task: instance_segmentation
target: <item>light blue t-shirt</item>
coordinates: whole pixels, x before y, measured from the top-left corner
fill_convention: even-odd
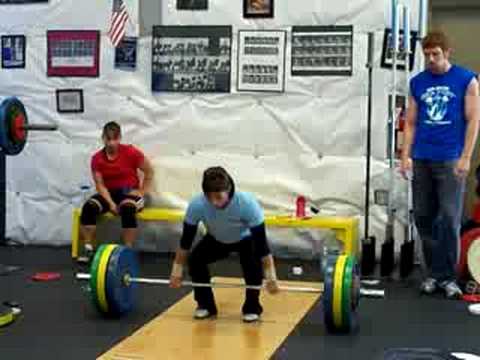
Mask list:
[[[466,128],[465,107],[465,97],[469,84],[477,75],[471,71],[453,64],[446,74],[434,74],[427,70],[420,73],[411,80],[411,93],[418,105],[418,115],[416,125],[414,142],[412,152],[412,158],[420,160],[443,161],[456,160],[461,156],[464,146]]]
[[[213,206],[203,194],[198,195],[192,199],[187,209],[185,217],[185,223],[192,225],[198,225],[200,221],[206,226],[208,233],[212,235],[217,241],[228,244],[238,242],[251,235],[250,228],[260,225],[264,222],[263,210],[253,195],[245,192],[235,192],[233,197],[227,207],[223,209],[218,209]]]

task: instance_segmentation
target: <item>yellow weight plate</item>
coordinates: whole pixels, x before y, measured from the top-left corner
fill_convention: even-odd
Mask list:
[[[339,329],[343,328],[342,302],[343,294],[343,285],[344,273],[347,257],[346,255],[340,255],[337,260],[335,267],[334,281],[333,312],[333,318],[335,327]]]
[[[13,311],[10,308],[2,306],[0,306],[0,327],[6,326],[14,321],[14,315]]]
[[[109,308],[108,306],[106,292],[106,273],[108,269],[108,264],[112,251],[119,245],[107,245],[107,246],[101,257],[97,275],[97,293],[98,303],[101,309],[104,313],[108,313]]]

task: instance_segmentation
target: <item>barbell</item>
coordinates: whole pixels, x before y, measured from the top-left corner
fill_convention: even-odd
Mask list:
[[[169,285],[169,279],[138,278],[139,266],[135,253],[129,248],[114,244],[104,244],[99,247],[93,258],[89,273],[76,273],[76,280],[89,280],[91,299],[96,309],[102,314],[116,317],[126,314],[134,309],[138,284],[161,285]],[[324,319],[328,331],[332,333],[349,333],[357,327],[357,310],[360,297],[369,297],[384,298],[384,290],[361,289],[360,284],[360,278],[359,267],[354,257],[347,255],[329,256],[326,260],[324,286],[301,287],[291,286],[280,286],[280,291],[323,294]],[[196,287],[229,288],[240,288],[261,290],[264,286],[251,286],[238,283],[238,284],[215,282],[205,284],[185,281],[181,285]]]
[[[22,102],[17,97],[8,97],[0,104],[0,149],[7,155],[18,155],[25,147],[27,140],[29,131],[53,131],[57,130],[57,126],[48,124],[29,124],[26,110]]]

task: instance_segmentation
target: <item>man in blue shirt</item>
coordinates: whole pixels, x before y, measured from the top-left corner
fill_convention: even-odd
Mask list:
[[[265,277],[267,290],[275,294],[278,290],[274,261],[267,243],[263,212],[259,204],[251,193],[235,191],[234,181],[227,172],[221,167],[208,168],[204,173],[202,184],[203,193],[193,198],[188,207],[186,213],[183,232],[173,265],[170,280],[171,287],[176,288],[181,286],[184,265],[188,257],[189,273],[193,282],[200,283],[210,283],[210,276],[208,265],[225,258],[232,252],[238,252],[246,285],[259,286]],[[217,315],[217,310],[212,289],[208,287],[195,287],[194,296],[198,306],[193,316],[197,319],[204,319]],[[245,301],[242,310],[244,322],[258,321],[263,310],[259,300],[260,290],[247,289]],[[207,235],[194,247],[189,257],[188,253],[196,236],[197,228],[200,221],[207,227]]]
[[[404,144],[401,161],[401,171],[406,178],[413,167],[413,190],[415,222],[422,242],[426,268],[430,272],[421,287],[422,292],[430,294],[442,288],[448,298],[458,298],[463,294],[456,282],[456,267],[458,252],[459,236],[465,186],[465,179],[469,173],[472,155],[477,137],[479,116],[478,105],[479,94],[478,81],[474,72],[450,63],[449,58],[451,51],[448,39],[444,33],[437,31],[428,34],[421,42],[426,61],[427,69],[411,79],[406,126],[404,133]]]

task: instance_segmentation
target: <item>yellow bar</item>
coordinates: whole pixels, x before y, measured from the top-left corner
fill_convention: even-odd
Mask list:
[[[337,239],[344,244],[344,252],[349,255],[357,256],[359,252],[358,233],[359,219],[352,217],[329,217],[317,216],[306,218],[299,218],[287,215],[266,215],[265,220],[265,224],[270,227],[291,228],[307,228],[330,229],[335,231]],[[138,214],[138,219],[144,221],[163,221],[173,223],[177,223],[182,222],[185,214],[183,210],[159,208],[147,208]],[[79,241],[78,236],[80,209],[74,209],[74,221],[72,224],[72,257],[74,258],[78,256]],[[107,213],[101,219],[113,219],[114,217],[111,213]]]
[[[79,209],[74,209],[73,211],[72,220],[71,239],[72,243],[71,250],[71,254],[72,258],[77,258],[78,256],[80,241],[79,237],[80,221],[81,210]]]
[[[262,292],[261,300],[264,311],[261,322],[253,324],[244,324],[241,319],[241,309],[244,298],[242,289],[214,289],[219,313],[217,319],[211,320],[196,321],[191,318],[196,305],[191,294],[182,299],[149,323],[99,357],[100,360],[140,359],[145,360],[171,359],[180,360],[206,359],[211,360],[258,360],[269,359],[310,309],[316,304],[320,294],[301,293],[303,294],[280,293],[274,296]],[[240,279],[230,279],[218,278],[214,281],[238,283]],[[281,285],[293,285],[308,286],[309,283],[287,282],[281,282]]]

